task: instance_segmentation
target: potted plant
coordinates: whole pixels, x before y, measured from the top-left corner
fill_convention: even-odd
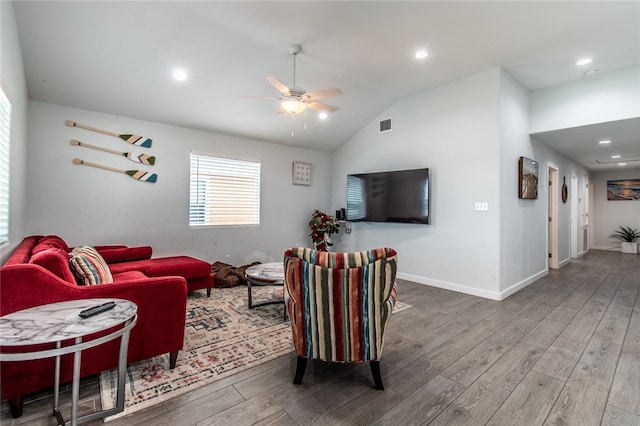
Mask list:
[[[624,253],[630,253],[637,254],[638,250],[638,244],[636,240],[640,239],[640,232],[637,228],[633,229],[630,227],[619,226],[619,229],[612,234],[609,238],[614,238],[621,241],[621,251]]]
[[[332,216],[315,209],[309,224],[312,233],[310,235],[317,251],[329,251],[328,248],[333,245],[330,240],[331,234],[338,233],[339,227],[338,221]]]

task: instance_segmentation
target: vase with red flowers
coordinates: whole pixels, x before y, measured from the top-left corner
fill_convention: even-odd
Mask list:
[[[321,251],[329,251],[329,247],[333,245],[330,239],[331,234],[338,233],[340,225],[334,217],[318,210],[314,210],[309,225],[312,233],[308,235],[312,238],[316,250]]]

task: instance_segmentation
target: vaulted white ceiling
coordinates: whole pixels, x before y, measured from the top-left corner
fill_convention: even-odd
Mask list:
[[[114,2],[16,1],[15,10],[30,99],[79,108],[302,147],[333,151],[392,104],[407,96],[500,66],[531,91],[583,78],[584,68],[575,67],[575,61],[585,54],[595,58],[590,67],[601,73],[640,64],[640,2],[586,1],[559,2],[409,1],[302,1],[290,2],[256,1],[132,1]],[[345,94],[325,101],[340,108],[325,121],[318,120],[316,112],[292,116],[276,114],[277,100],[243,98],[242,95],[279,96],[264,77],[273,76],[291,86],[293,61],[287,49],[291,43],[300,43],[304,50],[297,56],[296,85],[309,90],[339,87]],[[555,137],[551,134],[538,135],[544,141],[594,170],[603,169],[589,152],[580,150],[589,128]],[[637,133],[624,136],[632,141],[628,155],[640,158],[640,142],[637,123],[629,128]],[[170,77],[175,67],[184,68],[189,78],[183,83]],[[412,55],[417,48],[427,48],[429,57],[418,61]],[[557,138],[572,140],[556,147]]]

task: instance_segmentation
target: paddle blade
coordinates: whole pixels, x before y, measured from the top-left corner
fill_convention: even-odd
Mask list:
[[[118,136],[123,140],[131,144],[149,148],[150,147],[152,146],[152,141],[150,138],[146,138],[142,136],[136,135],[126,134],[122,134]]]
[[[155,156],[150,155],[146,154],[141,154],[137,155],[133,153],[125,152],[124,151],[123,155],[130,160],[136,162],[148,165],[154,165],[155,163]]]
[[[125,173],[133,178],[138,180],[147,182],[154,183],[157,181],[157,176],[155,173],[151,173],[140,170],[129,170],[125,171]]]
[[[154,165],[156,160],[155,156],[148,155],[144,154],[140,154],[138,157],[139,161],[144,164],[150,165]]]

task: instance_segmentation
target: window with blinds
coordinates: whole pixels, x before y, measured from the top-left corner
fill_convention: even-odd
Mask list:
[[[206,154],[191,152],[190,157],[190,193],[189,226],[242,225],[260,225],[260,162],[227,158]]]
[[[0,245],[8,244],[9,240],[9,170],[10,160],[9,156],[11,113],[11,104],[1,87],[0,89]]]
[[[365,180],[352,175],[347,175],[347,217],[351,220],[361,219],[365,217],[366,213],[366,201],[364,198],[365,190],[364,186],[365,184]]]

